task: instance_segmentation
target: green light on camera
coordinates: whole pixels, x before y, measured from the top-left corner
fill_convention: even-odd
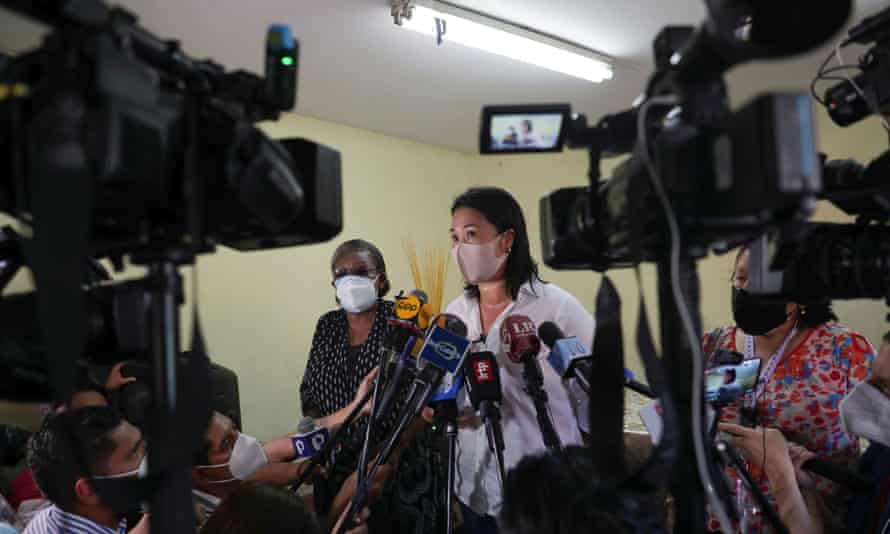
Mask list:
[[[283,56],[281,59],[281,64],[285,66],[289,66],[293,65],[294,61],[294,59],[290,56]]]

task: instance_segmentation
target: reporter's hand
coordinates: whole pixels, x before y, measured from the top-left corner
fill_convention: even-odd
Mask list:
[[[719,423],[719,429],[730,437],[732,445],[741,450],[747,459],[754,464],[765,460],[764,468],[771,480],[777,477],[790,480],[784,481],[796,483],[795,470],[790,457],[788,443],[783,435],[778,429],[761,427],[751,428],[729,423]]]
[[[356,526],[351,529],[346,531],[346,534],[368,534],[367,520],[370,516],[370,512],[368,508],[363,508],[356,516],[353,521]],[[336,534],[345,520],[348,512],[348,507],[341,515],[335,526],[331,531],[332,534]]]
[[[816,485],[816,481],[811,474],[802,469],[802,464],[811,459],[817,456],[803,446],[792,443],[789,446],[789,453],[794,469],[797,481],[799,485],[802,489],[815,489]]]
[[[375,379],[379,371],[379,367],[375,367],[364,377],[360,383],[353,401],[356,404],[362,401],[366,394],[373,389]],[[359,415],[366,415],[370,413],[371,405],[370,401],[364,404]]]
[[[104,385],[105,390],[110,391],[115,391],[129,383],[136,382],[136,377],[124,377],[121,372],[122,367],[128,362],[121,361],[113,366]]]

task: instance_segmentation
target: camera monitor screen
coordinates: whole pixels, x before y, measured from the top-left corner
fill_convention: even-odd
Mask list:
[[[727,403],[735,400],[749,392],[756,386],[759,375],[761,363],[761,359],[749,359],[735,365],[723,365],[708,369],[705,378],[705,401]]]
[[[534,106],[495,106],[483,108],[480,141],[480,152],[484,154],[503,153],[558,152],[563,148],[564,131],[568,117],[568,105],[538,105]]]

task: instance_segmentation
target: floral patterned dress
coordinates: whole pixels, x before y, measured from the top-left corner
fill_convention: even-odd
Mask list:
[[[756,403],[757,425],[780,429],[788,441],[801,445],[820,457],[843,463],[850,463],[858,457],[859,449],[858,438],[845,432],[841,422],[839,405],[841,400],[858,384],[866,379],[875,353],[874,347],[862,334],[833,323],[826,323],[809,329],[805,338],[780,361]],[[703,347],[711,365],[716,350],[723,349],[743,352],[735,343],[737,327],[725,327],[713,330],[704,336]],[[764,493],[772,500],[769,481],[763,472],[759,459],[748,459],[748,468]],[[838,486],[814,474],[818,489],[830,507],[838,500]],[[721,417],[722,422],[740,423],[743,399],[739,399],[722,410]],[[731,489],[734,493],[740,477],[733,469],[727,469]],[[751,532],[765,531],[758,518],[744,530]],[[708,524],[711,531],[719,531],[719,524],[712,515]]]

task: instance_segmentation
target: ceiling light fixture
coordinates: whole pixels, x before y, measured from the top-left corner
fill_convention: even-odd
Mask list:
[[[611,79],[613,74],[610,58],[596,52],[537,32],[440,1],[432,2],[430,7],[415,5],[404,0],[393,0],[392,14],[397,25],[421,33],[434,36],[439,44],[451,42],[476,48],[596,83]]]

